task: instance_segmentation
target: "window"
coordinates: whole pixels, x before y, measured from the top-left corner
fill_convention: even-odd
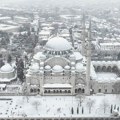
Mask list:
[[[107,89],[105,89],[105,93],[107,93]]]
[[[101,89],[99,89],[98,92],[101,93]]]

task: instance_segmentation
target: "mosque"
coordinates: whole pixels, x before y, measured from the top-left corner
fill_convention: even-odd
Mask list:
[[[53,37],[49,39],[48,40],[46,44],[42,50],[38,50],[33,57],[32,62],[31,60],[31,65],[28,70],[26,76],[26,81],[27,89],[29,94],[52,95],[73,95],[82,94],[89,95],[92,93],[104,93],[108,94],[111,93],[115,93],[114,89],[113,87],[115,83],[119,82],[120,79],[117,73],[117,72],[107,70],[105,72],[104,68],[107,69],[107,67],[103,66],[103,62],[102,61],[100,62],[99,60],[99,65],[97,64],[98,62],[96,61],[91,61],[91,29],[90,31],[91,23],[87,32],[87,38],[85,38],[85,32],[84,27],[82,35],[83,40],[82,43],[82,50],[76,49],[71,45],[71,43],[61,36]],[[113,65],[114,68],[113,62],[111,62],[108,66],[111,70]],[[117,60],[116,62],[116,66],[118,64]],[[101,68],[101,71],[99,71],[99,67]],[[109,60],[108,62],[105,63],[109,63]]]
[[[61,37],[54,37],[49,40],[48,41],[45,46],[43,51],[41,52],[36,53],[33,58],[33,60],[26,76],[26,82],[29,87],[31,93],[39,92],[42,95],[55,94],[57,95],[58,94],[67,95],[65,94],[73,95],[79,93],[77,92],[85,93],[87,81],[85,80],[86,68],[86,61],[80,53],[79,51],[74,51],[74,50],[70,43],[65,39]]]

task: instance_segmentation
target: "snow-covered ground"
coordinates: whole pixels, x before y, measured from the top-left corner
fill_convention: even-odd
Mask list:
[[[21,117],[25,116],[30,117],[70,117],[75,116],[75,117],[79,116],[80,117],[93,116],[100,117],[107,116],[107,117],[111,115],[110,113],[111,105],[117,109],[120,107],[120,95],[106,95],[100,94],[98,95],[83,97],[84,98],[80,100],[83,101],[81,107],[80,105],[80,101],[79,97],[71,96],[30,96],[29,97],[23,96],[0,96],[0,117]],[[74,113],[72,114],[71,110],[73,106],[73,108]],[[7,100],[3,100],[3,98],[10,98]],[[89,109],[91,105],[91,113],[88,112],[90,112]],[[78,115],[77,112],[77,107],[78,109]],[[83,110],[83,115],[82,113]]]
[[[97,77],[97,80],[100,82],[115,82],[119,80],[120,80],[120,77],[117,76],[117,74],[109,72],[98,72],[96,73]]]

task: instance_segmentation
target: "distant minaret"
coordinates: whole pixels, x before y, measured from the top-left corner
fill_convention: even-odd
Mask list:
[[[85,33],[85,15],[83,11],[82,25],[82,55],[85,56],[85,36],[86,38]]]
[[[90,20],[88,32],[88,37],[86,49],[87,55],[86,53],[87,64],[86,68],[87,66],[86,73],[86,84],[87,82],[86,87],[86,91],[85,92],[88,96],[90,93],[90,78],[91,64],[91,20]]]
[[[72,43],[73,49],[74,47],[74,42],[72,30],[72,26],[69,30],[70,35],[70,39]]]

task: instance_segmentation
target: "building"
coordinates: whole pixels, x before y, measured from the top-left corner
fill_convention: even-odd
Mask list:
[[[42,95],[74,95],[81,92],[81,93],[85,93],[86,87],[86,63],[85,59],[83,59],[83,57],[79,52],[75,51],[74,50],[73,48],[67,40],[61,37],[56,37],[49,39],[44,48],[44,50],[39,52],[34,55],[31,65],[26,76],[26,83],[29,89],[29,93],[31,94],[35,94],[38,93]]]

